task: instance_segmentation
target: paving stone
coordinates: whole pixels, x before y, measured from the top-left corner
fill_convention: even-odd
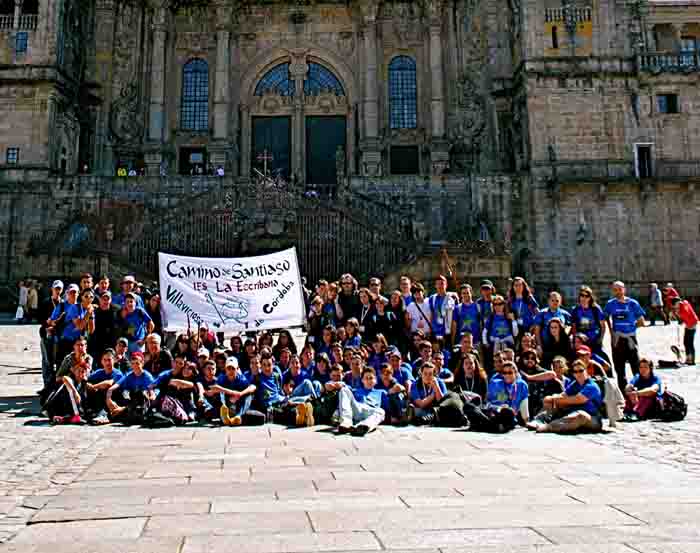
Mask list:
[[[43,509],[30,518],[32,523],[47,522],[62,522],[78,520],[84,520],[113,519],[131,517],[147,517],[155,515],[166,515],[185,514],[208,513],[211,505],[207,502],[174,502],[162,504],[152,504],[154,503],[136,505],[116,504],[112,503],[108,504],[87,506],[83,508]]]
[[[700,553],[700,542],[693,543],[689,542],[665,542],[661,543],[631,543],[629,546],[640,553]]]
[[[614,505],[614,507],[629,515],[653,525],[697,523],[700,516],[700,499],[696,499],[694,503],[675,503],[657,504],[652,501],[644,504],[622,504]]]
[[[245,553],[299,553],[377,551],[381,549],[380,544],[373,533],[365,532],[341,532],[343,533],[271,534],[266,535],[254,534],[245,536]],[[182,553],[208,553],[230,549],[232,538],[228,536],[196,536],[185,538]]]
[[[696,523],[682,525],[667,525],[653,524],[587,527],[583,526],[553,527],[535,527],[534,529],[553,543],[574,545],[589,544],[619,543],[670,542],[700,542],[700,526]]]
[[[347,496],[339,494],[335,494],[322,497],[272,501],[259,501],[255,502],[232,499],[214,498],[211,509],[213,513],[241,512],[260,513],[277,513],[307,511],[329,511],[341,504],[346,511],[386,509],[406,509],[407,505],[397,497],[385,496],[378,496],[374,494]],[[440,500],[441,506],[444,500]]]
[[[531,528],[500,528],[499,529],[439,530],[417,531],[413,529],[402,531],[393,530],[375,532],[377,538],[386,549],[416,549],[462,547],[468,546],[475,547],[495,546],[501,548],[501,551],[509,551],[513,548],[519,546],[552,543]]]
[[[2,553],[126,553],[179,553],[182,543],[182,539],[162,538],[155,539],[147,538],[140,538],[136,540],[129,540],[81,542],[77,541],[61,543],[23,543],[18,545],[6,544],[2,546]]]
[[[131,518],[128,519],[100,520],[92,521],[88,524],[82,521],[61,523],[48,523],[34,524],[26,527],[15,537],[11,540],[11,544],[31,544],[42,543],[46,544],[80,542],[93,542],[126,539],[136,539],[142,534],[147,518]]]
[[[638,520],[606,506],[586,505],[572,503],[566,507],[546,505],[531,509],[519,505],[499,506],[483,506],[472,511],[466,517],[463,509],[448,509],[437,505],[433,508],[421,508],[406,510],[356,513],[351,517],[343,517],[341,511],[308,513],[316,531],[323,532],[349,530],[370,530],[383,531],[398,527],[432,529],[499,528],[507,527],[552,526],[561,526],[569,524],[585,525],[626,524],[641,524]]]
[[[151,536],[175,536],[251,534],[280,532],[281,533],[300,533],[312,531],[308,518],[302,510],[296,512],[282,513],[275,513],[275,516],[262,516],[258,513],[234,513],[199,515],[154,516],[149,519],[145,529],[144,535]]]

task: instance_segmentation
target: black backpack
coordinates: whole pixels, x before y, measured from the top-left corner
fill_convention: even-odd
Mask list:
[[[666,422],[675,422],[683,420],[687,414],[687,404],[683,398],[677,394],[676,394],[667,390],[664,392],[660,401],[660,409],[659,418]]]

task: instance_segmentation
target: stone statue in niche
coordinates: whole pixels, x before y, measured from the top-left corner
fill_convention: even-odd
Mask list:
[[[121,89],[119,97],[113,101],[111,108],[110,125],[110,130],[119,142],[132,142],[138,140],[143,132],[143,128],[139,113],[139,103],[137,86],[133,83],[128,83]]]
[[[335,155],[336,171],[337,184],[340,184],[343,179],[345,175],[345,152],[342,146],[338,144]]]
[[[452,133],[454,140],[458,140],[468,144],[472,144],[478,140],[481,136],[485,127],[484,103],[481,97],[478,93],[477,86],[469,75],[466,72],[459,80],[457,86],[457,116],[455,126]]]

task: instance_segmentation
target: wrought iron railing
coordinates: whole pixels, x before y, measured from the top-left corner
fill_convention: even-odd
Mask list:
[[[696,51],[688,51],[686,52],[648,52],[640,54],[638,58],[638,66],[641,71],[657,74],[665,72],[684,73],[696,72],[700,70],[700,52]]]

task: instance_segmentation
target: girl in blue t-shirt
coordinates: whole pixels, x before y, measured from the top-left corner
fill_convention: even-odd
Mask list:
[[[601,351],[609,363],[609,360],[603,351],[602,346],[605,334],[607,322],[605,315],[601,307],[597,304],[595,296],[591,288],[587,286],[582,286],[579,293],[578,303],[571,312],[572,324],[572,335],[581,334],[586,335],[588,340],[587,345],[591,348],[593,352],[600,355]]]
[[[485,320],[484,327],[482,334],[482,340],[485,350],[485,364],[491,373],[492,371],[493,353],[509,348],[514,348],[516,338],[518,334],[518,326],[514,318],[512,313],[508,312],[506,302],[502,296],[498,295],[493,297],[492,307],[493,312],[489,318]]]
[[[473,301],[472,287],[468,284],[463,284],[460,288],[460,297],[461,301],[455,308],[453,312],[453,318],[451,334],[453,344],[459,344],[464,333],[470,333],[473,337],[477,337],[481,335],[481,315],[479,307],[477,303]]]
[[[539,311],[539,307],[537,302],[533,296],[527,282],[521,277],[515,277],[508,295],[508,309],[513,314],[518,326],[520,335],[529,330],[534,325],[536,316]]]

